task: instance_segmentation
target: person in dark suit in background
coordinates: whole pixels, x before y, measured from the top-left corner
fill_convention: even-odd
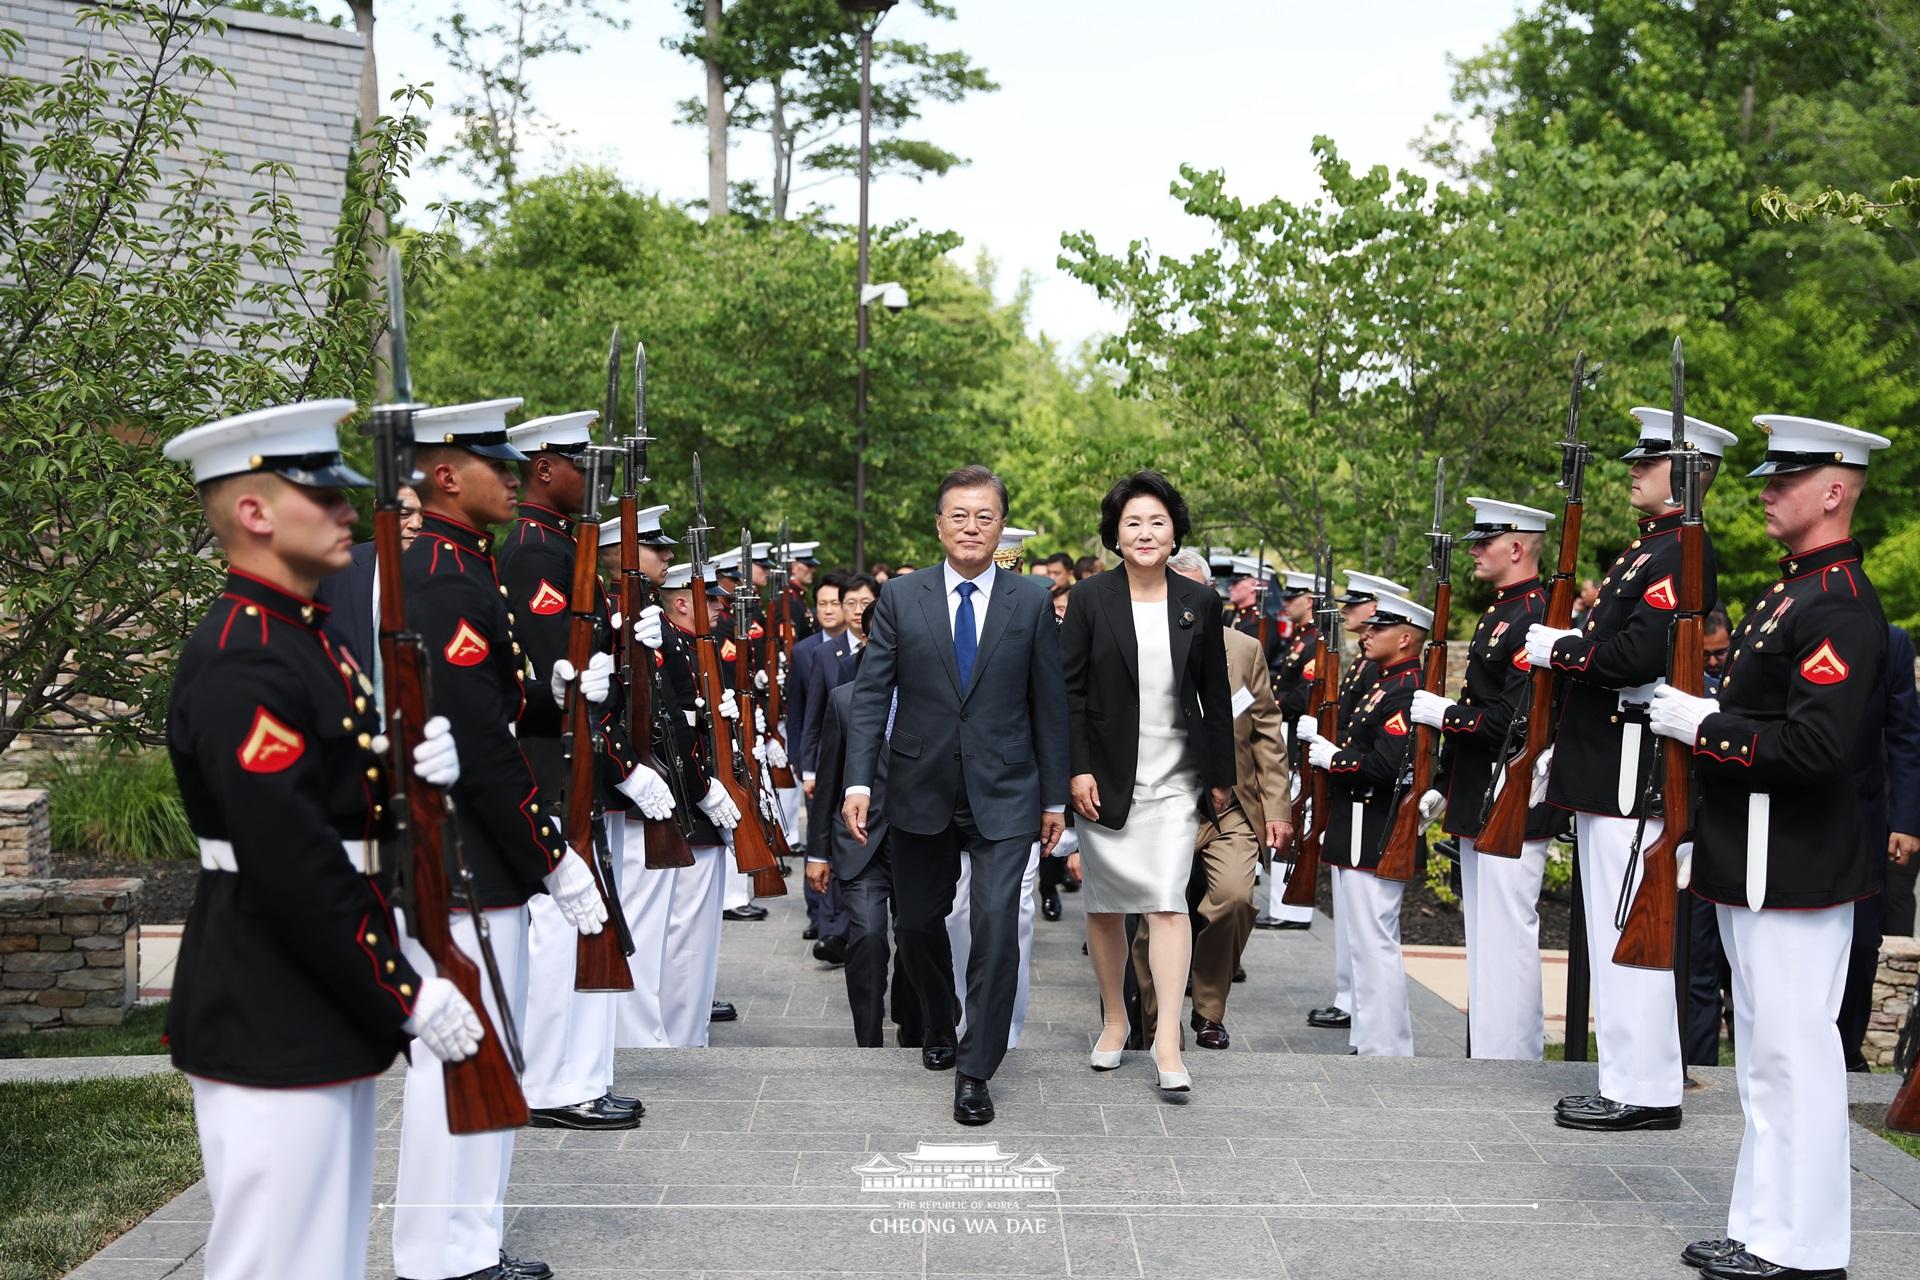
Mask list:
[[[803,777],[815,771],[828,693],[841,684],[851,680],[855,670],[855,656],[868,640],[860,624],[867,606],[876,600],[881,587],[870,575],[854,575],[844,580],[841,599],[841,613],[847,627],[837,639],[827,642],[816,658],[809,677],[799,731],[799,754],[794,760]]]
[[[815,798],[809,817],[807,876],[809,888],[825,893],[831,880],[847,915],[845,983],[859,1047],[883,1047],[894,874],[886,813],[887,753],[878,759],[870,802],[866,842],[855,841],[835,800],[843,786],[847,722],[853,694],[851,682],[832,690],[823,724]],[[922,1041],[918,1001],[896,963],[893,992],[893,1013],[901,1045],[911,1048]]]
[[[814,791],[813,773],[799,764],[798,751],[808,689],[822,653],[839,638],[845,628],[840,601],[844,579],[839,573],[829,573],[820,580],[814,595],[814,613],[817,629],[793,644],[785,689],[785,724],[781,726],[785,744],[792,748],[789,761],[806,800],[810,801]],[[815,940],[821,937],[821,915],[828,899],[808,885],[805,891],[808,923],[803,932],[803,939]]]
[[[1890,627],[1889,668],[1890,690],[1885,762],[1888,772],[1888,794],[1892,808],[1888,853],[1887,906],[1884,933],[1894,936],[1914,936],[1916,872],[1920,870],[1920,701],[1914,682],[1915,658],[1913,641],[1901,627]]]
[[[326,605],[331,612],[324,629],[338,641],[346,645],[366,670],[374,671],[377,645],[375,543],[369,541],[353,545],[349,567],[319,582],[315,592],[315,602]],[[397,489],[401,510],[401,552],[411,546],[422,525],[422,510],[418,495],[411,485],[401,484]]]

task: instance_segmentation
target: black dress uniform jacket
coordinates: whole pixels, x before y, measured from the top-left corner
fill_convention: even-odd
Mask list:
[[[401,1047],[421,979],[400,952],[381,880],[361,873],[342,843],[376,840],[384,829],[385,769],[368,744],[381,729],[370,686],[353,658],[321,633],[327,610],[236,570],[182,649],[168,712],[167,743],[189,823],[201,843],[203,868],[184,931],[168,1019],[172,1060],[183,1072],[255,1087],[319,1086],[384,1072]]]
[[[1528,627],[1545,619],[1546,599],[1537,577],[1496,590],[1493,604],[1484,613],[1470,641],[1464,683],[1458,700],[1442,717],[1442,772],[1436,786],[1448,799],[1442,825],[1446,834],[1471,838],[1480,834],[1483,806],[1496,777],[1496,764],[1508,742],[1509,729],[1528,697],[1531,675],[1525,642]],[[1541,805],[1528,813],[1527,838],[1546,838],[1551,832],[1551,818]]]
[[[680,770],[664,769],[678,809],[691,825],[690,845],[713,846],[725,844],[725,837],[698,807],[714,775],[702,730],[694,721],[703,721],[694,666],[693,636],[671,620],[663,619],[663,648],[656,652],[656,661],[666,676],[672,702],[670,716],[664,717],[674,728],[671,742],[660,732],[654,739],[656,757],[665,767],[671,757],[680,760]]]
[[[1286,651],[1283,634],[1284,625],[1280,620],[1269,618],[1267,622],[1267,633],[1263,651],[1270,675],[1275,672]],[[1261,613],[1258,606],[1248,606],[1234,611],[1229,623],[1232,628],[1259,640],[1261,631]]]
[[[1877,888],[1876,863],[1885,856],[1883,837],[1876,843],[1876,822],[1863,811],[1853,777],[1855,745],[1880,690],[1888,645],[1888,630],[1877,594],[1861,568],[1859,544],[1850,540],[1780,560],[1781,579],[1754,604],[1736,630],[1718,697],[1720,712],[1704,719],[1692,748],[1700,795],[1694,827],[1693,891],[1711,901],[1745,906],[1749,901],[1749,852],[1765,847],[1764,907],[1814,910],[1870,896]],[[1765,830],[1750,828],[1749,818],[1765,818]]]
[[[1634,786],[1632,808],[1623,810],[1618,802],[1624,725],[1636,722],[1642,729],[1636,777],[1644,779],[1655,755],[1644,708],[1621,710],[1617,691],[1649,684],[1667,675],[1671,625],[1677,605],[1681,555],[1678,531],[1683,515],[1678,511],[1640,521],[1640,534],[1613,563],[1601,581],[1599,598],[1586,615],[1579,635],[1564,638],[1553,648],[1552,666],[1565,677],[1560,682],[1561,706],[1547,796],[1548,802],[1566,809],[1605,816],[1639,817],[1645,786]],[[1705,542],[1703,599],[1710,608],[1718,600],[1716,561],[1710,535]]]
[[[818,629],[816,621],[803,590],[796,586],[789,585],[783,592],[793,637],[795,643],[816,633]],[[779,609],[779,602],[775,601],[774,608]]]
[[[1305,713],[1312,682],[1310,669],[1316,653],[1318,640],[1317,625],[1311,622],[1295,629],[1282,655],[1274,677],[1274,695],[1287,724],[1291,726]]]
[[[1341,675],[1336,706],[1336,719],[1331,736],[1337,741],[1343,740],[1358,705],[1363,698],[1371,693],[1381,674],[1381,667],[1371,660],[1357,655]],[[1323,736],[1327,736],[1328,726],[1323,723],[1321,727]]]
[[[545,890],[542,881],[564,853],[562,825],[547,807],[513,729],[526,705],[523,684],[527,660],[515,638],[507,601],[492,556],[495,538],[456,519],[429,510],[418,537],[402,558],[410,622],[424,639],[430,666],[433,711],[449,718],[460,754],[461,776],[453,791],[463,851],[483,908],[514,907]],[[449,853],[449,882],[459,889]]]
[[[1385,667],[1368,662],[1380,672],[1367,696],[1358,699],[1329,770],[1329,819],[1323,845],[1323,860],[1333,867],[1357,867],[1371,872],[1379,864],[1382,841],[1391,819],[1399,781],[1412,741],[1411,707],[1414,693],[1420,686],[1420,670],[1417,658]],[[1358,860],[1354,861],[1354,805],[1361,806]]]

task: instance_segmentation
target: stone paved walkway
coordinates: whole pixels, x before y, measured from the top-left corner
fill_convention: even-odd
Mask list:
[[[1742,1121],[1731,1072],[1701,1069],[1679,1133],[1580,1137],[1551,1124],[1557,1097],[1594,1087],[1591,1065],[1470,1063],[1461,1059],[1462,1016],[1429,991],[1415,994],[1419,1060],[1347,1059],[1341,1034],[1306,1029],[1302,1012],[1327,998],[1332,963],[1325,921],[1310,933],[1256,933],[1229,1012],[1236,1045],[1227,1053],[1188,1052],[1196,1090],[1185,1102],[1163,1102],[1144,1054],[1109,1075],[1086,1069],[1093,1000],[1073,895],[1066,922],[1040,922],[1028,1033],[993,1084],[1000,1118],[989,1128],[964,1131],[947,1119],[952,1077],[923,1072],[911,1050],[851,1050],[840,975],[810,959],[795,900],[776,903],[770,921],[725,926],[721,994],[741,1006],[742,1021],[716,1027],[712,1050],[623,1053],[619,1080],[649,1105],[642,1128],[617,1136],[524,1131],[514,1169],[509,1240],[515,1251],[547,1259],[562,1277],[827,1276],[1417,1277],[1686,1278],[1677,1249],[1722,1227]],[[1920,1162],[1855,1128],[1855,1278],[1909,1280],[1920,1270]],[[1055,1168],[1051,1189],[863,1192],[860,1166],[904,1168],[924,1144],[991,1143],[1017,1167],[1037,1156]],[[209,1206],[195,1186],[75,1273],[89,1280],[198,1276]],[[391,1196],[398,1117],[396,1078],[383,1081],[376,1197]],[[389,1211],[376,1213],[368,1274],[389,1277]],[[1861,1079],[1855,1100],[1885,1106],[1893,1079]]]

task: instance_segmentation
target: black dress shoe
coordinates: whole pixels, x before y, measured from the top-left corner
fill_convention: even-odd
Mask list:
[[[922,1048],[924,1044],[924,1035],[918,1031],[912,1031],[896,1026],[895,1031],[895,1037],[897,1045],[904,1048]]]
[[[769,914],[768,909],[750,903],[744,906],[725,909],[723,913],[723,919],[730,921],[757,921],[766,919]]]
[[[801,935],[804,940],[812,941],[819,938],[819,929],[815,926],[811,924],[804,928]]]
[[[930,1071],[943,1071],[953,1069],[957,1058],[957,1048],[953,1043],[930,1042],[922,1045],[921,1054],[923,1066]]]
[[[515,1258],[502,1250],[500,1254],[500,1269],[516,1280],[551,1280],[553,1272],[550,1266],[542,1260]]]
[[[960,1072],[956,1077],[956,1089],[953,1111],[954,1120],[961,1125],[974,1126],[989,1124],[994,1118],[994,1109],[987,1082]]]
[[[1060,887],[1061,891],[1067,893],[1077,893],[1081,891],[1081,882],[1073,880],[1065,880]]]
[[[1744,1243],[1730,1238],[1716,1238],[1692,1242],[1684,1248],[1681,1257],[1682,1262],[1691,1267],[1700,1268],[1711,1262],[1719,1261],[1744,1250]]]
[[[716,1000],[711,1003],[710,1016],[710,1023],[717,1022],[730,1022],[738,1020],[739,1015],[736,1007],[732,1002]]]
[[[1329,1006],[1312,1010],[1307,1014],[1307,1023],[1310,1027],[1338,1029],[1348,1029],[1351,1025],[1351,1017],[1350,1013],[1335,1006]]]
[[[1196,1034],[1196,1042],[1202,1049],[1224,1050],[1230,1047],[1230,1036],[1223,1024],[1200,1016],[1196,1012],[1191,1019],[1191,1025]]]
[[[638,1116],[644,1116],[645,1108],[641,1100],[609,1091],[603,1095],[602,1101],[610,1106],[629,1111]]]
[[[1247,981],[1247,973],[1243,966],[1236,965],[1232,978],[1232,983],[1243,983]]]
[[[1058,921],[1062,918],[1063,908],[1058,892],[1054,890],[1049,890],[1041,896],[1041,912],[1044,918],[1049,921]]]
[[[1556,1112],[1589,1107],[1602,1098],[1598,1093],[1570,1095],[1563,1097],[1556,1102],[1555,1107]]]
[[[620,1130],[637,1128],[640,1119],[636,1112],[607,1105],[605,1098],[596,1098],[589,1101],[567,1106],[535,1109],[530,1112],[529,1124],[533,1127],[590,1131]]]
[[[1274,930],[1306,930],[1311,928],[1311,921],[1255,919],[1255,928]]]
[[[848,950],[847,939],[840,937],[828,937],[817,942],[811,950],[815,959],[820,960],[832,966],[841,966],[847,962]]]
[[[1648,1107],[1617,1102],[1603,1097],[1597,1097],[1583,1106],[1556,1108],[1555,1123],[1559,1126],[1573,1129],[1597,1131],[1676,1130],[1682,1126],[1682,1112],[1680,1107]]]
[[[1706,1263],[1702,1268],[1702,1274],[1715,1280],[1845,1280],[1847,1274],[1845,1268],[1805,1269],[1789,1267],[1773,1263],[1742,1249],[1727,1257]]]

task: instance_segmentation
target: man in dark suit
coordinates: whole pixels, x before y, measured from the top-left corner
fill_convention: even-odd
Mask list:
[[[349,567],[317,583],[314,600],[329,607],[330,615],[324,629],[349,648],[365,670],[375,669],[377,634],[375,614],[376,579],[374,542],[369,541],[352,546]],[[401,510],[401,552],[411,546],[422,525],[422,512],[418,495],[410,485],[401,484],[397,489]]]
[[[845,630],[839,603],[844,579],[837,573],[828,573],[815,590],[814,603],[818,629],[795,641],[792,648],[785,687],[785,723],[781,728],[794,776],[798,779],[806,802],[810,802],[814,793],[813,767],[810,761],[803,766],[799,752],[809,689],[825,646],[831,645]],[[821,911],[827,897],[808,885],[805,892],[808,922],[802,937],[811,940],[821,938]]]
[[[922,1063],[934,1071],[958,1066],[953,1117],[964,1125],[988,1124],[994,1116],[988,1084],[1005,1053],[1017,987],[1019,896],[1030,849],[1036,837],[1049,854],[1064,831],[1068,781],[1066,696],[1048,589],[1035,579],[998,570],[992,560],[1008,512],[1005,485],[986,467],[968,466],[947,474],[936,496],[937,529],[947,556],[941,566],[892,582],[882,591],[851,699],[843,813],[853,839],[864,842],[880,754],[888,752],[890,838],[894,846],[900,941],[909,979],[922,997],[926,1037]],[[965,1044],[956,1045],[952,958],[944,924],[955,894],[963,848],[970,856],[971,949],[967,979]]]

